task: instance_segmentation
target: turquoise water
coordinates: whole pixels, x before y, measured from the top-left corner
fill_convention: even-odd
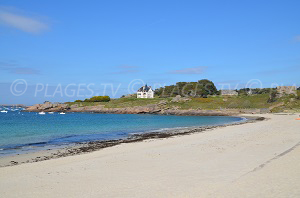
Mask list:
[[[0,113],[0,154],[6,154],[15,150],[26,148],[41,147],[49,145],[59,145],[80,142],[84,142],[96,140],[118,139],[126,137],[133,133],[139,133],[152,131],[169,128],[198,126],[211,125],[220,125],[240,121],[243,119],[236,117],[199,116],[182,116],[160,115],[108,114],[71,113],[61,115],[57,113],[53,114],[40,115],[36,113],[14,111],[14,112],[9,111],[8,113]]]

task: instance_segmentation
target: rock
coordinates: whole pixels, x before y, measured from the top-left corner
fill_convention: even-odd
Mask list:
[[[266,119],[263,117],[259,117],[255,119],[261,121],[262,121]]]
[[[179,110],[181,108],[177,106],[173,106],[172,109],[173,110]]]
[[[189,98],[185,97],[181,99],[181,102],[187,102],[191,100],[191,98]]]
[[[175,115],[204,115],[208,116],[227,115],[234,115],[239,113],[238,110],[209,110],[211,111],[198,109],[196,110],[192,109],[186,110],[181,110],[178,106],[174,106],[170,108],[167,108],[168,101],[163,100],[156,104],[150,104],[143,106],[137,106],[122,108],[107,108],[103,105],[89,106],[80,107],[80,105],[74,105],[70,106],[66,104],[59,104],[55,105],[55,107],[47,109],[42,109],[45,107],[49,107],[51,104],[46,104],[49,106],[43,106],[43,104],[38,104],[27,108],[27,111],[32,111],[37,112],[41,111],[50,112],[50,111],[55,112],[82,112],[99,113],[122,114],[152,114]],[[190,98],[184,98],[179,96],[177,97],[178,101],[183,102],[191,100]],[[255,112],[253,109],[251,112]]]
[[[45,109],[43,110],[48,109],[53,107],[53,104],[50,102],[44,102],[46,103],[42,104],[41,108]]]
[[[37,111],[38,109],[38,107],[34,105],[34,106],[27,107],[26,110],[29,111]]]
[[[192,100],[189,98],[185,97],[183,98],[179,95],[178,95],[172,99],[171,102],[186,102]]]
[[[65,104],[53,104],[50,102],[46,102],[43,104],[37,104],[33,106],[28,107],[26,110],[27,111],[37,112],[44,111],[48,112],[49,111],[57,112],[58,111],[65,111],[69,109],[70,109],[69,105]]]
[[[70,108],[75,108],[79,107],[78,104],[73,104],[75,105],[71,105]]]
[[[167,101],[165,100],[161,101],[157,104],[160,105],[166,105],[167,103]]]
[[[180,102],[181,97],[182,96],[178,95],[172,99],[171,102]]]
[[[62,104],[60,105],[62,109],[69,109],[70,108],[68,104]]]

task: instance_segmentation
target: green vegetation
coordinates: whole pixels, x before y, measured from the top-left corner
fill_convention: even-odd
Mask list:
[[[276,101],[277,99],[276,100],[277,95],[277,91],[275,90],[271,90],[268,101],[266,102],[271,103],[272,103]]]
[[[298,102],[286,104],[275,108],[273,109],[272,110],[273,113],[286,112],[300,112],[300,103],[298,100]]]
[[[168,106],[171,107],[177,106],[180,109],[206,109],[210,110],[217,109],[253,109],[268,108],[272,106],[280,103],[281,101],[279,100],[273,103],[267,103],[269,96],[269,94],[260,94],[262,95],[244,96],[235,96],[227,97],[219,96],[204,98],[192,98],[192,100],[187,102],[179,103],[169,103]]]
[[[297,95],[296,99],[299,100],[300,100],[300,89],[299,90],[298,88]],[[299,88],[300,88],[300,87],[299,86]]]
[[[160,98],[143,99],[141,98],[121,98],[117,99],[113,99],[108,102],[69,102],[65,104],[73,105],[77,104],[79,106],[94,106],[103,105],[103,107],[108,108],[121,108],[139,106],[144,106],[150,104],[156,104],[161,101],[166,99]],[[172,99],[168,99],[169,102]]]
[[[66,104],[72,105],[76,104],[79,106],[94,106],[101,105],[106,108],[122,108],[139,106],[143,106],[151,104],[157,104],[161,101],[167,101],[167,107],[172,108],[187,110],[188,109],[205,109],[209,110],[220,109],[254,109],[269,108],[276,107],[272,112],[280,112],[286,109],[300,111],[300,100],[295,96],[288,96],[277,99],[275,102],[269,103],[268,104],[269,94],[258,94],[260,95],[244,96],[246,95],[238,96],[209,96],[206,98],[193,98],[189,101],[185,102],[171,102],[172,98],[154,98],[150,99],[132,98],[127,98],[113,99],[108,102],[71,102]],[[279,107],[275,106],[279,105]]]
[[[238,94],[241,95],[261,94],[266,94],[270,93],[277,90],[275,89],[277,88],[253,88],[255,89],[251,88],[252,89],[248,88],[244,88],[239,90],[238,89]]]
[[[109,102],[110,101],[110,97],[108,96],[94,96],[88,99],[85,99],[84,102]]]
[[[293,111],[300,112],[300,91],[298,88],[298,96],[290,95],[285,95],[279,99],[276,88],[251,89],[247,88],[238,90],[239,94],[238,96],[221,96],[212,81],[204,79],[197,82],[178,82],[174,85],[166,86],[155,90],[156,98],[146,99],[140,98],[136,98],[136,94],[130,94],[117,99],[110,99],[109,96],[96,96],[83,100],[76,100],[73,102],[65,103],[71,105],[76,105],[80,107],[87,106],[96,106],[100,105],[106,108],[123,108],[141,106],[145,106],[151,104],[157,104],[162,101],[166,101],[166,107],[174,109],[180,109],[184,110],[191,109],[202,109],[206,110],[227,109],[260,109],[269,108],[272,112]],[[172,98],[178,95],[190,98],[190,100],[183,100],[180,102],[176,101],[172,102]]]
[[[68,102],[64,103],[67,104],[71,106],[71,105],[75,105],[75,104],[79,106],[93,106],[102,105],[107,103],[111,100],[109,96],[93,96],[93,97],[85,99],[84,101],[80,100],[76,100],[73,102]]]
[[[68,102],[64,103],[70,105],[68,106],[77,105],[81,107],[88,106],[93,106],[104,105],[108,103],[106,102],[85,102],[83,101],[79,102],[73,101],[75,102]]]
[[[123,108],[127,107],[144,106],[150,104],[156,104],[165,99],[161,98],[153,98],[149,99],[137,98],[122,98],[118,99],[112,100],[104,106],[107,108]]]
[[[177,82],[176,85],[172,85],[159,88],[155,90],[155,94],[160,97],[166,98],[169,97],[174,97],[178,95],[186,97],[201,97],[205,98],[209,95],[215,95],[219,94],[219,93],[215,86],[213,82],[206,79],[202,79],[204,80],[200,80],[197,82]]]

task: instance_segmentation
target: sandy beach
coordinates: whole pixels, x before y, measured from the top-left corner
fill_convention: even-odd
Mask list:
[[[300,120],[294,120],[300,115],[282,115],[266,114],[260,115],[269,119],[257,122],[211,129],[203,132],[163,139],[152,139],[141,142],[122,144],[85,154],[14,166],[0,168],[0,197],[127,197],[300,197]]]

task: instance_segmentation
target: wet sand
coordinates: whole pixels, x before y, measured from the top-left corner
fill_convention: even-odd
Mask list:
[[[216,128],[199,133],[160,139],[150,139],[134,143],[120,144],[89,153],[38,162],[0,168],[0,194],[4,197],[300,197],[300,171],[299,167],[300,159],[300,121],[295,119],[300,115],[276,115],[266,114],[267,120],[253,123]]]
[[[127,137],[121,139],[107,140],[101,140],[95,141],[74,143],[65,145],[50,145],[42,147],[33,147],[28,151],[22,151],[22,149],[17,149],[15,154],[3,156],[0,157],[0,167],[12,166],[26,163],[30,163],[70,156],[88,153],[90,152],[97,151],[104,148],[115,146],[121,144],[138,142],[150,139],[157,139],[168,138],[176,136],[189,135],[195,133],[202,133],[217,128],[229,126],[233,125],[237,125],[255,122],[264,120],[264,117],[256,116],[244,117],[244,119],[240,121],[227,124],[210,126],[187,127],[168,129],[162,130],[149,132],[139,133],[133,134]]]

